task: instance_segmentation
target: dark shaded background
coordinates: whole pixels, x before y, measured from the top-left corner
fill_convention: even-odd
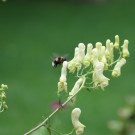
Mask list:
[[[9,88],[7,91],[7,103],[10,109],[0,114],[0,135],[21,135],[35,126],[43,120],[42,116],[47,117],[52,111],[49,105],[57,99],[57,84],[60,74],[60,68],[54,69],[51,65],[51,57],[53,53],[64,54],[69,54],[69,60],[73,57],[74,48],[81,42],[86,44],[90,42],[94,44],[99,41],[104,44],[109,37],[113,41],[116,34],[120,35],[121,45],[122,45],[124,39],[128,39],[130,43],[129,48],[131,55],[126,64],[122,70],[122,75],[118,78],[111,78],[110,84],[105,91],[98,90],[90,92],[82,92],[78,95],[78,99],[74,107],[80,107],[82,111],[81,121],[86,125],[85,135],[114,135],[107,127],[107,122],[112,119],[117,119],[116,111],[119,107],[124,105],[124,98],[128,95],[135,93],[135,79],[134,75],[135,63],[135,45],[135,10],[134,6],[135,4],[134,0],[116,1],[91,2],[75,1],[47,1],[39,0],[35,1],[29,0],[9,0],[6,2],[0,2],[0,83],[8,84]],[[70,119],[70,113],[73,108],[73,106],[60,112],[51,120],[52,126],[62,132],[66,133],[72,129],[72,125]],[[71,89],[75,81],[74,77],[70,75],[68,79],[68,83],[69,89]]]

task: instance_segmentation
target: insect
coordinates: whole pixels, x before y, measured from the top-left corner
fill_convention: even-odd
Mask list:
[[[52,66],[56,68],[58,66],[56,65],[60,65],[65,61],[67,61],[67,58],[63,56],[59,56],[55,58],[52,62]]]

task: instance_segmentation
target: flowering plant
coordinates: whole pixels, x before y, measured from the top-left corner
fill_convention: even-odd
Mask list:
[[[2,112],[7,109],[8,109],[8,107],[5,101],[6,97],[6,95],[5,90],[9,88],[7,87],[9,86],[2,84],[0,88],[0,112]]]
[[[59,105],[54,112],[47,117],[42,123],[25,134],[26,135],[30,134],[41,127],[44,126],[49,130],[50,135],[51,135],[51,132],[56,132],[61,135],[65,135],[64,134],[61,133],[53,129],[47,125],[47,121],[54,115],[63,107],[69,103],[70,102],[75,102],[76,97],[79,92],[84,88],[88,90],[99,88],[103,89],[109,85],[110,78],[109,78],[104,75],[104,71],[111,71],[112,76],[115,77],[119,77],[121,74],[121,69],[126,63],[126,58],[130,56],[128,49],[128,40],[124,40],[124,42],[122,46],[120,46],[119,36],[117,34],[115,37],[115,41],[114,43],[112,42],[108,39],[105,46],[101,44],[103,43],[97,42],[95,46],[95,48],[90,42],[86,47],[83,43],[79,43],[75,50],[73,59],[69,61],[64,61],[62,65],[61,73],[60,78],[58,84],[58,96],[62,95],[63,90],[67,93],[68,97],[64,103]],[[67,134],[66,135],[72,134],[75,129],[76,135],[81,135],[84,131],[85,125],[83,125],[79,120],[79,116],[80,118],[81,111],[79,108],[75,108],[71,113],[71,118],[74,129],[69,133]],[[67,72],[74,74],[77,78],[77,80],[74,85],[70,92],[68,89],[67,80]]]

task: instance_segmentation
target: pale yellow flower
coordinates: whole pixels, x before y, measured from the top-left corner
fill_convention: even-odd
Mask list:
[[[84,125],[79,121],[80,113],[81,115],[81,110],[78,108],[76,108],[72,111],[71,116],[72,123],[75,129],[76,133],[76,135],[81,135],[84,131],[85,125]]]
[[[128,40],[124,40],[124,43],[122,47],[122,54],[124,58],[129,57],[130,53],[129,54],[128,47],[129,41]]]
[[[105,63],[104,64],[104,69],[108,70],[106,69],[108,69],[108,65],[107,60],[105,54],[105,46],[102,46],[101,51],[101,62]]]
[[[61,91],[65,90],[67,93],[67,84],[66,80],[68,79],[66,79],[67,73],[67,69],[68,63],[69,62],[65,61],[64,60],[62,68],[61,73],[60,79],[58,83],[58,95]]]
[[[98,52],[97,48],[94,48],[92,51],[92,58],[93,68],[95,66],[98,61],[99,63],[98,56]]]
[[[117,77],[121,75],[121,71],[122,65],[123,67],[126,63],[126,59],[122,58],[121,60],[117,62],[112,72],[112,76]]]
[[[103,74],[104,67],[104,63],[100,62],[97,62],[94,69],[93,74],[93,79],[94,87],[101,87],[101,89],[104,89],[104,87],[108,86],[109,82],[108,84],[109,78],[105,77]]]
[[[101,52],[102,47],[102,43],[98,42],[96,44],[96,48],[98,52],[98,60],[101,61],[102,57],[102,50]]]
[[[87,52],[84,58],[83,63],[84,66],[87,67],[90,65],[92,57],[92,50],[93,46],[90,42],[87,46]]]
[[[115,39],[114,48],[117,49],[119,48],[119,36],[117,35],[116,34]]]
[[[80,77],[76,82],[72,90],[71,91],[70,93],[69,91],[69,96],[73,96],[79,89],[81,85],[82,84],[84,79],[86,78],[84,77]]]
[[[74,54],[74,58],[70,61],[68,62],[68,66],[69,72],[74,73],[76,69],[75,62],[78,56],[78,54],[79,48],[77,47],[76,46]]]
[[[113,56],[114,58],[113,53],[113,43],[108,39],[106,42],[106,47],[105,54],[106,58],[109,63],[113,62]]]
[[[79,43],[78,47],[79,49],[78,48],[78,53],[77,57],[74,62],[75,62],[75,66],[76,66],[78,72],[80,69],[81,69],[85,55],[85,45],[83,43]]]

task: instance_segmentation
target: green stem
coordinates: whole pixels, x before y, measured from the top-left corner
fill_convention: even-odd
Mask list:
[[[64,134],[59,132],[54,129],[50,127],[45,126],[48,128],[52,131],[60,135],[71,135],[74,131],[76,129],[74,129],[69,133]]]
[[[80,91],[83,87],[85,83],[85,79],[86,81],[85,77],[81,86],[77,92],[72,96],[67,99],[64,103],[55,110],[53,111],[55,112],[53,112],[42,122],[34,128],[29,131],[23,135],[29,135],[38,129],[46,124],[49,119],[53,116],[61,109],[62,109],[63,105],[64,106],[72,100]]]

